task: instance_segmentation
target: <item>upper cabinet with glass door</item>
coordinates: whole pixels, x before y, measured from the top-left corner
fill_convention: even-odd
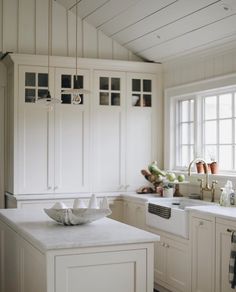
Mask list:
[[[120,106],[121,104],[121,81],[119,77],[114,77],[100,76],[99,79],[99,104],[102,106]]]
[[[55,81],[55,88],[56,96],[61,99],[61,104],[64,105],[71,105],[81,107],[85,106],[89,99],[85,97],[87,95],[83,92],[89,92],[89,74],[87,70],[80,70],[78,71],[78,75],[75,74],[75,70],[74,69],[62,68],[56,68]],[[75,91],[80,90],[81,90],[81,93]]]
[[[131,87],[132,95],[132,106],[137,107],[151,107],[152,105],[152,80],[147,78],[132,78],[132,83]]]
[[[25,71],[24,80],[24,97],[25,103],[35,103],[41,99],[46,97],[48,92],[48,73],[31,72],[34,70],[30,70],[26,72]]]

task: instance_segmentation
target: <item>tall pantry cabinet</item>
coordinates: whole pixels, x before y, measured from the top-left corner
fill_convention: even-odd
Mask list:
[[[161,163],[161,140],[157,141],[157,137],[162,137],[162,113],[161,74],[160,65],[147,63],[89,59],[79,59],[78,66],[79,87],[86,89],[90,92],[80,96],[82,100],[80,104],[74,103],[72,99],[72,95],[68,90],[75,88],[75,59],[68,57],[50,57],[50,66],[48,71],[47,56],[9,54],[4,61],[7,67],[8,80],[6,126],[7,131],[6,140],[6,191],[12,195],[43,194],[75,194],[90,192],[107,192],[133,190],[146,183],[139,171],[154,159]],[[49,107],[39,100],[47,91],[49,85],[51,96],[62,101]]]

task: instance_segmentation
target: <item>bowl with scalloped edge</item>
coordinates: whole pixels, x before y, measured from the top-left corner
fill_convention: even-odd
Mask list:
[[[99,206],[95,195],[92,195],[89,201],[88,209],[82,199],[77,199],[74,200],[73,208],[69,208],[62,202],[58,202],[53,205],[51,209],[44,209],[44,212],[52,219],[59,223],[66,225],[76,225],[89,223],[107,216],[111,214],[112,212],[109,207],[108,201],[106,197],[104,197]]]
[[[76,225],[89,223],[96,220],[100,219],[109,215],[112,213],[110,209],[99,209],[85,208],[81,208],[75,209],[71,208],[57,209],[51,208],[49,209],[44,209],[45,213],[52,219],[55,221],[64,225]]]

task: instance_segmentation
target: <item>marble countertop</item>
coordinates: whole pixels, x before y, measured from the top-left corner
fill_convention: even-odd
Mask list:
[[[192,212],[199,212],[207,214],[220,218],[222,218],[235,221],[236,219],[236,206],[232,207],[225,207],[218,205],[220,204],[216,204],[214,205],[208,205],[202,206],[188,207],[188,210]]]
[[[58,249],[79,248],[118,245],[140,243],[159,241],[160,237],[156,235],[116,221],[108,218],[104,218],[93,222],[89,224],[73,226],[64,226],[56,223],[45,214],[43,210],[11,209],[2,209],[0,212],[0,220],[4,221],[9,226],[33,245],[43,252],[49,250]]]

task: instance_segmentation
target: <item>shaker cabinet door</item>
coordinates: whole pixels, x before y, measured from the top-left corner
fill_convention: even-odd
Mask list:
[[[53,178],[53,137],[54,133],[53,124],[53,112],[48,111],[47,107],[43,104],[37,103],[37,101],[41,96],[47,92],[47,68],[39,67],[33,67],[21,66],[20,69],[19,91],[18,140],[17,139],[18,145],[16,156],[17,157],[15,170],[14,194],[23,194],[48,193],[52,192],[54,183]]]
[[[148,292],[151,290],[146,286],[147,276],[147,258],[145,249],[135,250],[93,253],[70,255],[57,256],[55,262],[55,286],[56,284],[55,291],[60,292],[75,292],[79,291],[94,292],[94,291],[101,292],[107,291],[118,292]]]
[[[90,94],[79,94],[80,102],[76,101],[77,95],[69,92],[72,89],[78,89],[77,87],[85,89],[89,89],[89,73],[85,70],[78,70],[78,77],[79,83],[74,82],[76,81],[75,70],[71,69],[64,69],[57,68],[55,77],[56,93],[57,97],[61,98],[62,103],[55,106],[55,159],[55,182],[54,191],[58,193],[88,191],[89,163],[89,133],[90,129],[89,122],[89,112]]]
[[[134,191],[141,186],[147,184],[147,182],[141,174],[141,170],[147,168],[151,161],[157,159],[157,148],[155,142],[155,138],[157,127],[155,119],[156,117],[156,106],[158,99],[157,93],[158,91],[155,76],[151,74],[145,74],[129,73],[127,77],[127,118],[126,161],[126,180],[127,190]]]
[[[91,169],[93,174],[92,183],[94,191],[116,191],[121,190],[124,183],[125,175],[124,171],[125,159],[124,147],[125,135],[125,74],[121,72],[96,71],[95,74],[94,97],[91,114],[92,126],[92,132],[91,151],[93,159],[91,162]]]

